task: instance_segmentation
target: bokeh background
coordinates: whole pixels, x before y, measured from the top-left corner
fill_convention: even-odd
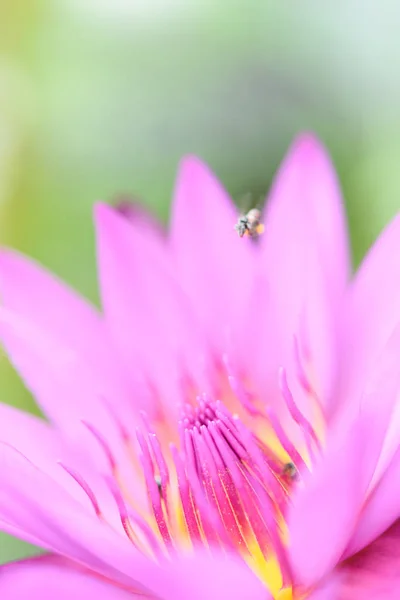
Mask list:
[[[96,302],[96,284],[91,207],[97,199],[112,200],[117,194],[133,194],[163,220],[167,220],[176,168],[181,155],[195,152],[210,164],[237,201],[251,193],[256,199],[266,192],[277,166],[295,133],[307,128],[316,131],[330,149],[340,175],[348,210],[356,265],[380,230],[400,207],[400,38],[398,32],[400,5],[394,0],[337,0],[328,4],[317,0],[288,1],[254,0],[18,0],[0,2],[0,243],[15,247],[38,259]],[[34,403],[3,356],[0,361],[1,400],[35,411]],[[31,548],[3,535],[0,539],[0,562],[31,553]]]

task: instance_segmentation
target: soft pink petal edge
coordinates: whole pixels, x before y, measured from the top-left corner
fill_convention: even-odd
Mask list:
[[[271,301],[267,311],[271,316],[267,320],[263,337],[268,340],[274,330],[277,342],[272,353],[264,350],[263,355],[274,355],[279,363],[288,366],[293,360],[293,336],[297,336],[300,345],[303,349],[303,362],[312,364],[311,371],[319,374],[314,383],[322,404],[330,412],[335,401],[333,390],[336,374],[336,330],[335,325],[350,272],[350,263],[347,231],[344,207],[339,186],[333,165],[324,147],[315,136],[306,133],[298,136],[290,148],[278,172],[269,195],[265,215],[265,233],[262,237],[261,246],[263,269],[267,278]]]
[[[0,567],[0,597],[9,600],[25,600],[29,598],[39,598],[43,600],[69,600],[73,598],[77,600],[85,600],[89,597],[95,597],[101,600],[122,600],[140,596],[126,591],[87,571],[79,568],[68,561],[56,556],[44,556],[36,558],[8,564]]]
[[[381,453],[397,403],[399,382],[398,361],[400,346],[400,324],[391,337],[375,368],[366,382],[363,395],[357,403],[353,403],[350,408],[329,432],[325,454],[311,474],[305,476],[304,487],[298,490],[288,515],[288,524],[291,538],[290,551],[296,582],[309,586],[319,580],[339,561],[354,531],[370,485],[380,465]]]
[[[400,215],[398,215],[384,230],[366,256],[349,288],[346,298],[341,321],[340,372],[339,403],[344,404],[358,397],[362,389],[366,373],[370,371],[400,319]]]
[[[198,157],[188,156],[182,160],[178,172],[174,196],[170,229],[168,240],[179,280],[187,293],[206,333],[214,342],[216,352],[230,351],[237,354],[238,360],[243,358],[243,344],[232,344],[231,339],[236,340],[236,325],[241,321],[248,305],[249,295],[254,282],[256,254],[248,239],[240,239],[234,229],[238,216],[238,212],[226,191],[208,167]]]

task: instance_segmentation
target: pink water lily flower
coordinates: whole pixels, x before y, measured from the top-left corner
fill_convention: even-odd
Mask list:
[[[234,227],[240,217],[223,189],[199,159],[188,157],[180,167],[168,235],[136,208],[113,209],[103,204],[95,208],[101,313],[36,264],[8,249],[0,252],[0,339],[48,420],[43,420],[4,405],[0,406],[0,528],[47,550],[44,555],[0,567],[0,598],[85,599],[90,595],[103,599],[222,600],[303,600],[392,599],[400,597],[400,449],[399,370],[400,348],[400,218],[386,228],[354,277],[350,277],[348,242],[340,192],[331,164],[319,142],[309,134],[297,138],[276,178],[263,217],[264,235],[239,237]]]

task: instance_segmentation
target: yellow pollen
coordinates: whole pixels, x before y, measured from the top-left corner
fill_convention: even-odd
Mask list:
[[[259,235],[263,234],[265,230],[265,226],[263,224],[259,224],[256,229],[257,234]]]

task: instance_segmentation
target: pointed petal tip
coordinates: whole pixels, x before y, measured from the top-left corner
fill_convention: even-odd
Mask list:
[[[209,168],[205,162],[198,156],[194,154],[186,154],[180,159],[179,164],[179,171],[186,169],[207,169]]]
[[[120,230],[125,231],[126,227],[130,228],[130,223],[121,213],[112,206],[103,202],[97,202],[93,208],[93,213],[96,235],[98,241],[104,237],[108,238],[110,235],[118,237]]]
[[[289,150],[290,154],[301,154],[310,159],[318,159],[318,157],[328,157],[328,152],[322,140],[312,131],[303,131],[295,137]]]
[[[213,172],[206,162],[199,157],[195,155],[188,154],[188,155],[183,156],[179,163],[177,172],[176,183],[176,187],[178,188],[183,185],[194,186],[202,183],[203,180],[215,179],[215,176]]]
[[[93,216],[96,226],[100,225],[102,223],[109,217],[111,213],[116,213],[112,206],[102,201],[96,201],[93,206]]]

